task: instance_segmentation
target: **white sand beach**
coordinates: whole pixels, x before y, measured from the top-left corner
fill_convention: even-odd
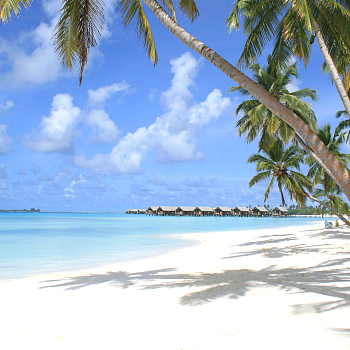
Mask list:
[[[150,349],[154,350],[221,349],[338,349],[350,349],[350,229],[343,227],[325,230],[320,223],[308,226],[252,231],[196,234],[188,235],[189,239],[199,240],[202,244],[149,259],[115,265],[88,271],[40,276],[0,283],[0,347],[5,350],[20,349]]]

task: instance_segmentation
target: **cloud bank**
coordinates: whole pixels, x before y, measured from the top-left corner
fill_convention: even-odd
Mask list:
[[[231,107],[231,99],[222,96],[221,90],[214,89],[203,102],[196,102],[189,88],[195,84],[194,80],[198,73],[199,62],[188,52],[179,57],[170,61],[171,71],[174,75],[169,89],[162,94],[161,99],[164,106],[164,114],[156,118],[155,122],[147,127],[140,127],[133,133],[129,133],[121,139],[109,154],[97,154],[89,160],[83,155],[75,157],[75,166],[88,169],[96,173],[128,174],[141,172],[141,163],[144,156],[152,150],[156,150],[156,161],[191,161],[200,159],[203,155],[196,149],[195,136],[202,126],[218,118]],[[110,89],[100,90],[101,96],[105,96]],[[94,101],[103,102],[102,97]]]

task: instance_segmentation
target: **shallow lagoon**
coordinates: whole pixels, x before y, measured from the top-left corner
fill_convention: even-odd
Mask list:
[[[134,260],[155,255],[195,244],[189,241],[174,238],[173,234],[179,234],[197,232],[240,231],[264,228],[274,228],[300,225],[323,221],[323,218],[274,218],[200,217],[163,217],[139,215],[115,214],[67,213],[0,213],[0,280],[4,280],[51,272],[75,270],[92,267],[96,267],[111,263]]]

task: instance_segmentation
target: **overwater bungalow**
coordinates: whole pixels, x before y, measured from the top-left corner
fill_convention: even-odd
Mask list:
[[[194,210],[194,215],[199,216],[214,216],[215,213],[213,208],[207,207],[196,207]]]
[[[214,209],[215,215],[220,216],[232,216],[233,214],[233,212],[231,208],[225,207],[218,207]]]
[[[234,207],[236,208],[232,209],[234,213],[238,216],[243,217],[243,216],[247,216],[251,215],[251,213],[249,209],[250,208],[244,207]]]
[[[270,215],[269,211],[265,207],[257,206],[252,209],[252,212],[255,217],[256,216],[261,217],[265,216],[269,216]]]
[[[275,207],[272,211],[274,215],[279,216],[284,216],[288,215],[288,210],[285,208],[281,206],[277,206],[279,207]]]
[[[195,207],[189,207],[181,206],[183,207],[178,207],[176,210],[176,215],[183,216],[193,216],[194,214]]]
[[[175,215],[177,207],[173,207],[163,206],[164,207],[159,207],[157,210],[157,214],[163,216],[168,216]]]
[[[159,205],[158,207],[154,206],[149,207],[146,211],[146,214],[151,215],[158,215],[157,212],[158,208],[159,210]]]

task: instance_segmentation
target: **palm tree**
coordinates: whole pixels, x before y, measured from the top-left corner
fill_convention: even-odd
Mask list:
[[[117,0],[117,4],[125,25],[129,25],[134,18],[136,18],[137,32],[142,39],[146,50],[152,61],[156,64],[156,55],[152,55],[154,43],[149,24],[142,7],[142,2],[147,5],[165,27],[187,46],[209,61],[226,75],[248,91],[258,100],[262,102],[265,106],[295,130],[305,142],[315,153],[324,169],[331,173],[350,201],[350,175],[334,155],[328,150],[309,127],[298,116],[272,96],[265,90],[215,52],[187,32],[177,24],[172,0],[161,0],[164,8],[155,0]],[[80,66],[80,82],[90,48],[98,44],[104,21],[103,14],[104,4],[98,0],[64,0],[60,18],[54,34],[54,43],[58,54],[61,58],[63,65],[68,68],[78,59]],[[18,15],[21,6],[29,6],[30,0],[0,0],[0,18],[3,23],[14,13]],[[180,11],[193,21],[198,15],[198,11],[194,0],[178,0]]]
[[[321,187],[315,188],[313,192],[313,196],[309,196],[310,199],[319,203],[321,207],[324,207],[330,210],[348,225],[349,225],[348,221],[340,214],[348,213],[348,206],[339,196],[342,192],[338,185],[336,183],[324,170],[324,169],[309,156],[305,158],[305,163],[310,166],[307,176],[312,182],[313,186],[321,185]],[[326,145],[345,167],[346,167],[350,159],[350,154],[345,153],[341,153],[340,148],[345,142],[345,133],[341,133],[338,127],[332,136],[330,124],[326,124],[325,126],[317,131],[317,134],[324,144]],[[320,202],[320,198],[324,200]]]
[[[309,178],[293,169],[300,170],[300,164],[303,163],[303,156],[294,145],[287,148],[283,146],[283,142],[279,139],[276,139],[272,147],[267,150],[263,149],[264,156],[260,154],[254,154],[248,158],[248,163],[256,163],[256,169],[258,173],[250,180],[249,185],[251,187],[257,183],[266,179],[270,179],[265,195],[264,201],[266,201],[272,188],[276,182],[281,196],[282,206],[285,206],[285,198],[283,192],[283,188],[288,192],[291,200],[295,200],[301,207],[305,206],[306,198],[317,202],[322,206],[327,208],[340,218],[344,223],[350,226],[349,222],[338,210],[343,211],[347,204],[338,200],[341,205],[333,205],[329,200],[323,201],[318,198],[322,197],[318,188],[313,196],[309,193],[312,189],[312,185]],[[331,183],[335,185],[336,182]]]
[[[321,199],[324,201],[319,205],[318,209],[323,215],[325,212],[325,203],[328,207],[334,208],[338,212],[342,214],[349,214],[349,205],[343,200],[341,196],[342,192],[338,185],[335,184],[335,182],[331,182],[328,186],[327,191],[324,187],[323,183],[321,181],[321,188],[317,188],[314,190],[313,197],[316,199]]]
[[[292,78],[298,78],[296,63],[289,65],[284,69],[277,69],[271,63],[271,56],[269,56],[266,68],[262,69],[259,64],[254,64],[250,69],[253,73],[253,80],[265,89],[281,103],[289,108],[314,130],[316,127],[316,118],[314,113],[310,107],[310,104],[302,100],[302,98],[309,98],[314,102],[317,97],[316,91],[307,88],[292,92],[288,92],[288,84],[292,83]],[[256,137],[260,136],[259,148],[263,148],[265,144],[269,144],[274,138],[278,137],[284,142],[292,139],[295,135],[295,131],[250,94],[248,91],[241,87],[234,87],[229,89],[230,93],[237,91],[250,98],[239,104],[236,110],[236,114],[243,111],[243,117],[240,118],[236,125],[240,136],[247,134],[246,139],[247,143],[252,142]]]
[[[324,59],[342,101],[349,116],[350,116],[350,100],[333,60],[343,56],[349,57],[350,48],[350,38],[348,34],[350,29],[350,22],[349,1],[320,0],[322,1],[307,0],[301,1],[297,0],[236,0],[232,10],[226,22],[231,32],[233,28],[239,29],[238,15],[243,17],[244,32],[248,37],[238,64],[249,67],[261,54],[266,43],[274,39],[273,59],[276,65],[282,67],[294,56],[304,61],[305,65],[310,61],[311,46],[316,36],[317,40]]]
[[[319,129],[316,133],[321,140],[326,146],[338,159],[345,168],[350,160],[350,154],[345,153],[341,153],[340,148],[345,142],[345,134],[340,132],[337,128],[332,136],[330,124],[326,124],[324,127]],[[305,158],[305,163],[310,166],[307,176],[312,180],[313,186],[321,182],[323,185],[324,191],[327,192],[329,186],[334,188],[334,180],[326,173],[322,167],[309,156]]]
[[[306,176],[294,170],[300,170],[300,165],[303,161],[303,157],[295,146],[291,146],[287,148],[283,146],[283,142],[279,139],[276,139],[273,144],[268,150],[262,148],[262,152],[266,155],[258,154],[253,154],[248,159],[248,163],[256,163],[256,169],[258,173],[250,180],[249,185],[251,187],[262,180],[271,179],[266,190],[264,201],[266,201],[273,186],[276,182],[281,196],[282,206],[286,205],[283,191],[283,187],[289,195],[291,200],[295,200],[299,205],[304,206],[306,198],[305,194],[305,190],[311,191],[312,187],[310,181]]]

